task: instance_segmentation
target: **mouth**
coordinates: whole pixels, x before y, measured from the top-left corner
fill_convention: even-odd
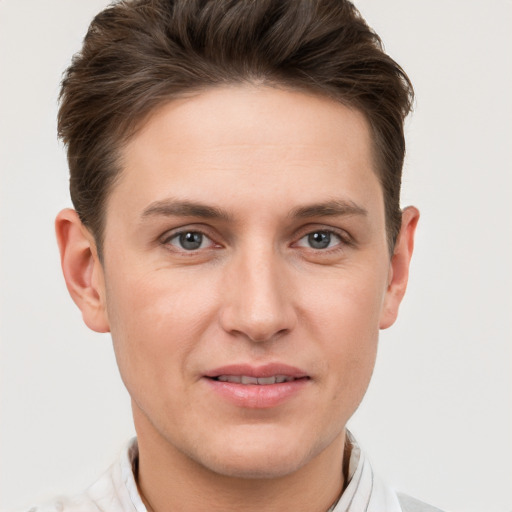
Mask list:
[[[234,383],[246,385],[270,385],[291,382],[299,379],[291,376],[283,375],[279,375],[264,377],[256,377],[244,375],[221,375],[212,378],[214,380],[224,382]],[[309,377],[301,377],[301,379],[306,379]]]
[[[296,367],[280,363],[269,363],[264,365],[254,366],[247,364],[233,364],[216,368],[203,375],[208,378],[216,381],[248,385],[271,385],[284,383],[304,379],[310,379],[308,373]]]
[[[307,384],[311,381],[311,377],[303,371],[295,367],[281,364],[269,364],[257,367],[249,365],[231,365],[215,369],[204,376],[214,392],[238,407],[263,409],[275,407],[287,402],[307,388]]]

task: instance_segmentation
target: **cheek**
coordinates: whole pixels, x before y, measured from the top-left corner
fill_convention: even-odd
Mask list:
[[[309,318],[311,325],[328,332],[328,339],[338,339],[340,350],[347,344],[365,345],[365,340],[375,340],[379,329],[379,321],[386,291],[387,275],[385,271],[385,266],[381,265],[370,273],[367,267],[361,268],[354,266],[349,269],[342,269],[338,272],[333,272],[321,279],[316,276],[310,282],[306,282],[302,294],[302,314]]]
[[[167,382],[179,385],[202,333],[210,321],[214,307],[208,297],[200,297],[196,288],[175,278],[171,280],[163,271],[137,277],[132,274],[129,278],[111,273],[107,286],[107,306],[112,337],[117,360],[124,381],[129,390],[135,386],[149,388],[152,382]]]
[[[376,356],[379,330],[379,320],[385,293],[385,278],[382,271],[362,275],[354,268],[353,271],[328,280],[323,287],[310,288],[308,304],[302,312],[304,317],[310,320],[306,323],[315,331],[309,334],[320,342],[323,353],[327,356],[324,360],[326,367],[324,374],[328,378],[334,400],[351,400],[354,408],[358,405],[367,387],[372,374]]]

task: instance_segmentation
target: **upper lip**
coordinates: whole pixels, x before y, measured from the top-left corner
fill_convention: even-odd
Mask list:
[[[258,366],[247,364],[232,364],[216,368],[208,371],[204,376],[210,378],[215,378],[224,375],[230,375],[256,377],[270,377],[278,375],[281,375],[297,379],[307,377],[309,377],[308,373],[296,367],[280,363],[270,363]]]

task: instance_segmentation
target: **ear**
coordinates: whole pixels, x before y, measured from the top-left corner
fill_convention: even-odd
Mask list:
[[[385,297],[379,325],[380,329],[385,329],[391,326],[395,321],[397,317],[400,304],[404,296],[408,282],[410,261],[412,256],[414,244],[414,236],[419,217],[419,212],[416,208],[411,206],[403,210],[401,228],[395,246],[392,258],[390,264],[388,286]]]
[[[65,209],[58,214],[55,224],[57,239],[60,252],[62,269],[68,290],[73,300],[82,312],[83,320],[89,328],[97,332],[110,332],[109,324],[106,310],[105,291],[105,285],[102,265],[98,257],[94,238],[87,228],[83,225],[75,210]]]

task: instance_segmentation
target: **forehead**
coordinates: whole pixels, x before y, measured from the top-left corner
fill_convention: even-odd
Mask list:
[[[321,95],[267,86],[245,85],[233,85],[210,89],[182,98],[175,99],[157,108],[145,121],[127,151],[128,161],[150,140],[157,144],[180,146],[181,150],[204,151],[240,145],[261,146],[272,146],[276,149],[302,145],[312,151],[315,145],[320,152],[331,146],[341,144],[339,154],[352,159],[370,157],[372,144],[369,126],[364,113]]]
[[[233,200],[241,201],[249,208],[280,197],[291,203],[309,203],[329,197],[351,200],[382,203],[374,165],[370,129],[363,113],[321,96],[263,86],[246,85],[211,89],[190,97],[173,100],[157,109],[144,123],[123,150],[121,175],[107,206],[107,212],[118,204],[121,195],[123,203],[129,202],[133,211],[142,211],[149,203],[180,194],[180,199],[222,202],[225,209]]]

